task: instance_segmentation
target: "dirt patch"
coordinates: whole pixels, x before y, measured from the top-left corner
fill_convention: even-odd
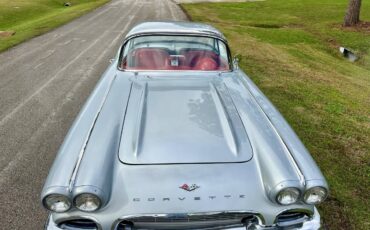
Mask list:
[[[326,200],[322,205],[320,205],[322,210],[324,211],[326,215],[322,216],[323,228],[326,229],[332,229],[334,225],[336,228],[334,229],[344,229],[348,230],[352,229],[348,215],[341,210],[345,209],[343,205],[340,201],[333,197],[329,196]]]
[[[343,30],[349,31],[353,31],[368,32],[370,33],[370,22],[365,22],[363,21],[361,22],[355,26],[349,27],[344,27],[342,24],[341,26]]]
[[[260,28],[276,29],[283,27],[281,25],[273,24],[250,24],[250,26]]]
[[[327,38],[326,40],[331,48],[335,48],[336,49],[340,47],[340,45],[337,41],[336,39],[332,38]]]
[[[274,29],[281,29],[279,28],[288,29],[298,29],[304,27],[300,24],[268,24],[260,23],[257,23],[253,24],[247,24],[247,26],[255,27],[257,28]]]
[[[177,3],[192,3],[209,2],[255,2],[266,1],[264,0],[173,0]]]
[[[10,37],[14,35],[15,35],[16,32],[14,31],[0,31],[0,37]]]

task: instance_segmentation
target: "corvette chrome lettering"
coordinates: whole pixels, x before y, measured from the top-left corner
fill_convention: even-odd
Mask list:
[[[140,202],[144,201],[149,202],[157,201],[166,202],[170,202],[176,200],[183,201],[188,200],[192,200],[196,201],[205,200],[205,198],[201,199],[203,198],[199,196],[196,196],[192,197],[179,197],[173,198],[171,199],[170,197],[156,198],[152,197],[146,198],[139,198],[137,197],[132,199],[133,202]],[[212,200],[229,199],[244,199],[246,198],[246,194],[232,195],[227,194],[227,195],[220,196],[216,196],[212,195],[213,196],[208,196],[208,200]]]

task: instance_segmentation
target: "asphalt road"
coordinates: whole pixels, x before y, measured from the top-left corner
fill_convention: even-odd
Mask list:
[[[62,141],[77,114],[109,63],[109,59],[113,58],[125,34],[136,23],[149,20],[186,20],[185,16],[179,7],[170,0],[112,0],[110,3],[74,21],[46,34],[26,42],[6,52],[0,54],[0,229],[42,229],[48,213],[41,207],[39,195],[51,164]]]

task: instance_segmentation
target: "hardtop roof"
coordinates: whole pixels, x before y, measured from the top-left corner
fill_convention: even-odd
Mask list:
[[[127,33],[126,38],[143,34],[161,34],[165,33],[176,34],[194,34],[214,36],[219,38],[223,40],[226,40],[224,36],[220,31],[213,27],[209,25],[201,23],[188,22],[168,21],[160,21],[154,22],[144,22],[139,24],[135,26]]]

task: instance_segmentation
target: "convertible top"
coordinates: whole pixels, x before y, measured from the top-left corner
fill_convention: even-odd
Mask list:
[[[212,36],[221,39],[226,42],[224,35],[220,31],[213,27],[209,25],[201,23],[185,22],[166,21],[166,22],[159,21],[157,22],[144,22],[139,24],[135,26],[130,30],[126,36],[128,38],[144,34],[160,34],[164,33],[168,34],[196,34]]]

